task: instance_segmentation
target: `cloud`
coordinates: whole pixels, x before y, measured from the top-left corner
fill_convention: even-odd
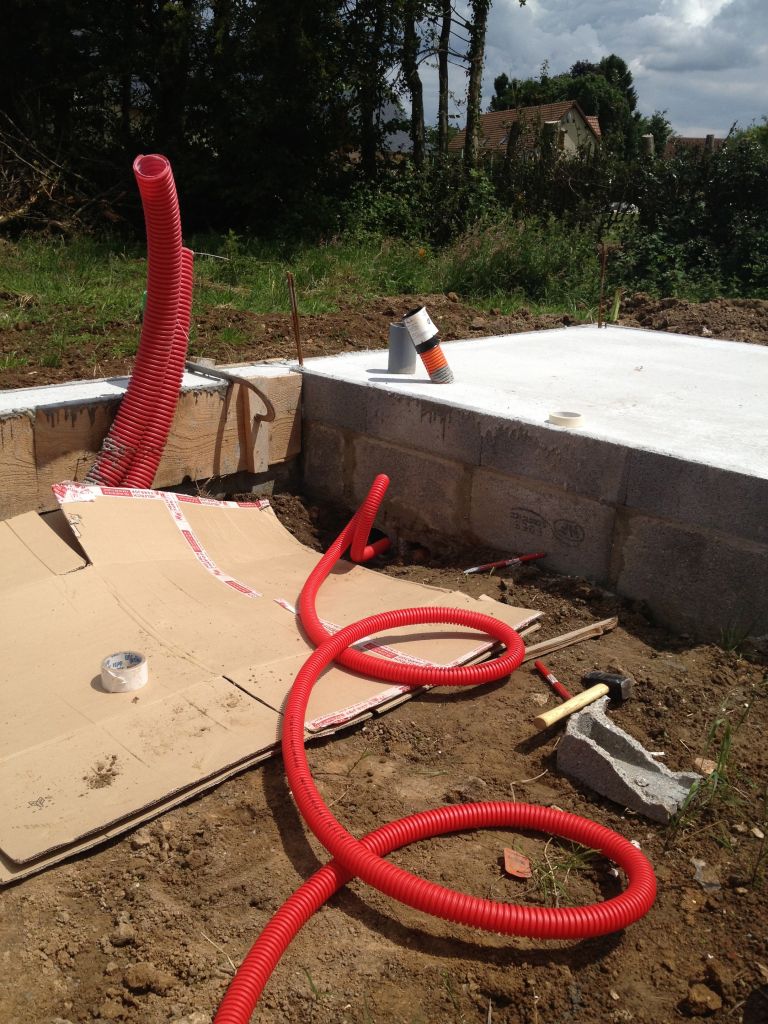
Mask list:
[[[639,98],[639,109],[648,115],[656,109],[666,109],[676,131],[682,134],[725,134],[734,121],[745,126],[768,112],[762,73],[768,62],[768,0],[579,0],[529,0],[522,9],[516,0],[495,0],[490,12],[482,102],[487,107],[493,94],[493,79],[503,72],[512,77],[537,77],[545,60],[552,74],[568,70],[578,59],[597,60],[611,52],[620,55],[631,66]],[[436,82],[433,72],[425,76],[425,98],[436,119]],[[462,97],[467,78],[455,68],[450,86]]]

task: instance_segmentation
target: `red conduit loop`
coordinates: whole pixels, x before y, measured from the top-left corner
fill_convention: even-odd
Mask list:
[[[170,163],[163,155],[138,155],[133,167],[143,204],[147,237],[147,293],[140,342],[133,373],[128,388],[97,460],[86,479],[99,484],[150,487],[165,444],[178,397],[180,380],[186,353],[192,293],[192,252],[183,249],[178,201]]]
[[[231,983],[215,1017],[215,1024],[246,1024],[275,965],[299,930],[328,897],[355,875],[405,904],[448,920],[499,933],[547,939],[582,939],[621,930],[644,915],[654,902],[657,888],[653,870],[645,855],[617,833],[587,819],[550,808],[506,802],[453,805],[419,813],[382,826],[359,841],[345,830],[323,801],[311,777],[304,747],[304,726],[309,696],[322,671],[335,660],[348,665],[364,660],[372,677],[413,685],[471,685],[506,676],[519,665],[525,653],[519,634],[497,619],[461,609],[417,608],[374,615],[331,634],[326,633],[295,679],[287,704],[283,728],[283,755],[290,786],[299,809],[312,830],[335,859],[318,871],[278,910],[254,944]],[[598,904],[569,908],[541,908],[499,903],[457,892],[421,879],[383,859],[388,852],[419,840],[451,832],[490,827],[529,829],[559,836],[592,848],[618,864],[627,873],[628,887],[622,894]],[[476,665],[448,668],[401,665],[351,651],[348,646],[381,630],[432,622],[469,626],[491,635],[506,646],[506,653],[497,660]],[[318,632],[314,601],[319,587],[357,531],[368,530],[375,514],[375,495],[381,497],[388,483],[386,476],[377,478],[362,508],[311,573],[300,597],[301,618],[310,635]]]

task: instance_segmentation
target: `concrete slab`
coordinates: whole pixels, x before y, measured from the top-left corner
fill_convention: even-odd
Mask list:
[[[49,408],[62,408],[71,405],[81,405],[121,399],[128,387],[130,377],[112,377],[27,388],[0,391],[0,419],[18,412]],[[267,377],[278,377],[284,375],[291,366],[286,362],[247,364],[222,367],[232,374],[246,378],[258,376]],[[185,371],[182,376],[181,391],[210,390],[226,390],[226,383]]]
[[[305,361],[305,372],[491,415],[560,432],[567,429],[546,424],[550,411],[573,408],[584,416],[579,435],[634,448],[638,448],[751,475],[768,477],[768,432],[765,428],[764,397],[768,390],[768,347],[627,328],[584,326],[448,343],[442,346],[457,381],[450,385],[432,385],[422,367],[416,375],[388,376],[385,351],[351,353]]]
[[[764,396],[768,390],[768,347],[625,328],[590,326],[447,343],[443,347],[456,379],[452,385],[434,385],[422,369],[412,375],[388,375],[383,350],[307,360],[303,368],[305,483],[307,492],[356,504],[378,471],[392,476],[385,515],[387,528],[420,539],[431,532],[511,553],[546,549],[548,565],[560,572],[580,574],[646,603],[662,622],[714,640],[726,633],[761,635],[768,627],[768,432],[764,424]],[[548,423],[549,412],[564,409],[580,412],[583,425],[573,429]]]

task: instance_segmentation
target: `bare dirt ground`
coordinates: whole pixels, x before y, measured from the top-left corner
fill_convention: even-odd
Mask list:
[[[536,315],[524,308],[508,315],[476,309],[452,295],[408,295],[348,302],[336,313],[300,316],[304,356],[320,356],[345,351],[386,347],[388,323],[422,301],[440,327],[444,341],[551,328],[580,322],[568,316]],[[6,389],[131,373],[132,357],[113,355],[114,350],[128,351],[138,342],[140,327],[135,321],[90,328],[86,309],[78,318],[82,326],[75,345],[55,348],[58,365],[42,365],[51,349],[52,326],[35,322],[32,316],[11,325],[1,314],[18,303],[20,297],[0,290],[0,368],[0,388]],[[768,345],[768,300],[718,300],[698,304],[676,299],[654,299],[640,293],[624,300],[620,324]],[[225,303],[196,314],[189,355],[212,358],[220,363],[296,357],[289,314],[259,314],[238,310]],[[248,340],[234,344],[233,334]]]
[[[691,769],[695,756],[721,757],[721,785],[692,806],[677,829],[654,824],[604,800],[557,773],[554,755],[560,731],[535,734],[529,721],[551,697],[530,669],[476,691],[432,691],[354,730],[313,746],[309,757],[324,796],[351,832],[360,835],[388,820],[453,800],[514,799],[559,807],[594,819],[639,842],[656,867],[660,897],[647,917],[621,934],[583,942],[540,942],[482,934],[423,916],[353,882],[308,924],[277,969],[253,1020],[323,1024],[541,1024],[555,1022],[662,1024],[684,1018],[753,1024],[768,1021],[768,901],[766,887],[766,662],[761,652],[698,645],[655,628],[642,611],[581,580],[556,576],[535,565],[494,576],[464,576],[459,569],[487,552],[446,551],[437,556],[413,542],[392,559],[379,561],[382,572],[541,609],[547,614],[537,640],[616,613],[621,625],[614,632],[550,656],[549,665],[567,685],[591,669],[622,668],[636,676],[636,698],[614,712],[614,718],[674,770]],[[7,1024],[59,1024],[91,1021],[198,1024],[209,1021],[236,966],[273,911],[326,857],[298,818],[277,757],[106,847],[0,893],[0,955],[5,968],[0,1017]],[[393,855],[393,860],[430,879],[482,896],[536,905],[592,902],[617,891],[606,863],[544,838],[491,831],[424,842]],[[277,513],[301,540],[319,548],[332,535],[340,516],[288,494],[273,498]],[[535,877],[526,883],[506,877],[500,865],[504,846],[514,846],[532,859]],[[718,718],[723,723],[714,742],[706,738]]]
[[[482,934],[426,917],[353,882],[306,926],[271,979],[254,1021],[316,1024],[664,1024],[684,1019],[750,1024],[768,1023],[768,749],[767,652],[724,634],[724,647],[702,645],[659,629],[639,608],[578,579],[553,575],[541,563],[491,576],[463,576],[461,569],[505,552],[430,549],[414,540],[376,566],[382,572],[544,610],[544,626],[531,640],[543,639],[616,613],[621,621],[616,631],[550,656],[547,664],[568,685],[577,687],[582,674],[593,669],[622,669],[636,677],[635,699],[613,712],[616,721],[674,770],[690,770],[699,755],[718,761],[718,773],[674,828],[654,824],[602,799],[558,773],[554,756],[561,730],[535,734],[529,721],[551,697],[530,668],[473,692],[433,691],[311,749],[310,760],[322,792],[344,824],[357,836],[401,815],[453,801],[514,799],[556,806],[596,820],[639,842],[656,869],[660,895],[648,916],[622,933],[584,942],[540,942]],[[0,956],[4,971],[0,1008],[2,1024],[79,1024],[83,1022],[206,1024],[237,965],[274,910],[327,857],[298,818],[278,757],[99,850],[0,892]],[[589,903],[617,891],[605,862],[544,838],[491,830],[424,842],[393,855],[393,860],[432,880],[493,899],[536,905]],[[701,306],[637,298],[626,323],[768,343],[768,303],[711,303]],[[302,320],[307,355],[384,344],[386,322],[405,308],[388,298],[336,315]],[[487,316],[442,296],[426,297],[448,338],[556,326],[558,318]],[[200,354],[240,360],[292,354],[288,317],[261,317],[263,339],[246,352],[215,348],[216,330],[236,314],[223,310],[198,332]],[[272,501],[279,516],[302,541],[320,549],[342,521],[340,510],[316,507],[300,496],[279,493]],[[532,859],[535,876],[525,883],[503,874],[503,848],[514,845]]]

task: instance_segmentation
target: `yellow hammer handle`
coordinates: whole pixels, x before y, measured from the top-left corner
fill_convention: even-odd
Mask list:
[[[610,692],[608,686],[601,683],[595,685],[571,698],[553,709],[549,710],[534,718],[533,722],[537,729],[542,730],[578,711]]]

